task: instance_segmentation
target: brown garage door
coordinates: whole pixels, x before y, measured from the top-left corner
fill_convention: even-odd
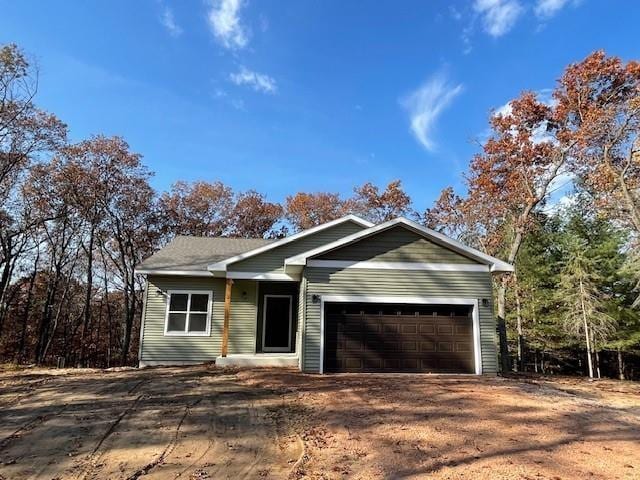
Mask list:
[[[327,303],[325,309],[324,371],[329,372],[426,372],[449,373],[475,373],[471,307],[448,305],[407,305],[359,303]]]

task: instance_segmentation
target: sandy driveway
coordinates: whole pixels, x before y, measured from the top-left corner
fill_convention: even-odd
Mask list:
[[[426,478],[511,479],[640,478],[640,384],[607,381],[592,383],[572,379],[548,380],[404,375],[392,376],[315,376],[276,370],[223,370],[205,366],[122,371],[118,372],[33,370],[0,371],[0,479],[99,479],[314,478]]]

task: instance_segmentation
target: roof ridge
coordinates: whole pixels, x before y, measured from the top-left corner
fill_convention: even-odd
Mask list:
[[[227,240],[252,240],[271,241],[276,239],[260,237],[237,237],[215,236],[188,235],[179,234],[174,237],[174,239],[180,238],[193,239],[204,239]]]

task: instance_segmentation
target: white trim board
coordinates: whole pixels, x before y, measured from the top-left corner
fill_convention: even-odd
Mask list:
[[[174,270],[152,269],[136,269],[135,273],[143,275],[156,275],[179,276],[196,276],[213,277],[212,273],[206,270]]]
[[[384,262],[362,261],[351,261],[319,260],[311,259],[307,260],[307,267],[333,268],[350,269],[370,269],[393,270],[433,271],[483,272],[489,272],[491,268],[487,265],[479,264],[430,263],[406,262]]]
[[[349,221],[353,222],[367,229],[373,226],[372,223],[354,215],[350,214],[343,217],[317,226],[297,233],[274,242],[224,260],[219,262],[213,263],[208,266],[208,270],[222,272],[226,271],[228,265],[254,256],[259,254],[284,245],[318,232]]]
[[[490,265],[491,272],[510,272],[514,271],[514,267],[506,262],[476,250],[433,230],[427,228],[402,216],[387,222],[377,225],[308,251],[285,259],[285,268],[289,265],[306,265],[307,260],[313,257],[350,244],[396,226],[403,226],[427,238],[437,244],[485,264]]]
[[[226,278],[234,279],[255,280],[287,281],[300,281],[301,275],[294,275],[283,273],[275,273],[253,272],[243,272],[235,271],[233,272],[226,272]]]
[[[325,303],[395,303],[400,304],[467,305],[472,306],[475,374],[482,375],[482,363],[480,335],[479,313],[478,309],[479,305],[478,299],[474,298],[422,297],[386,296],[331,295],[322,295],[320,305],[320,374],[324,373],[324,349],[325,327]]]

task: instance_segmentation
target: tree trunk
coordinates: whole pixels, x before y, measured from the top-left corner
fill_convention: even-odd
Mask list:
[[[47,342],[51,320],[51,311],[53,307],[53,300],[57,292],[57,279],[58,275],[56,272],[56,279],[50,281],[45,298],[38,330],[38,337],[35,355],[35,360],[37,364],[41,364],[44,359],[45,344],[49,343]]]
[[[623,353],[619,346],[617,349],[618,375],[618,376],[620,380],[625,380],[624,370],[624,366]]]
[[[585,334],[586,346],[587,353],[588,367],[589,378],[593,378],[594,376],[593,366],[591,352],[591,343],[590,334],[584,299],[585,294],[582,280],[581,278],[579,283],[581,296],[581,308],[582,312],[583,326]]]
[[[599,352],[596,348],[595,344],[595,340],[592,339],[592,346],[594,354],[595,360],[595,365],[596,375],[599,380],[601,378],[600,359]]]
[[[515,281],[514,289],[516,305],[517,336],[517,359],[516,370],[523,372],[524,370],[523,346],[524,342],[522,323],[522,315],[521,304],[520,291],[517,278],[517,274],[514,274],[514,283]]]
[[[34,261],[34,265],[33,272],[29,280],[29,284],[22,317],[22,326],[20,340],[15,356],[16,363],[24,361],[25,357],[26,335],[33,296],[33,292],[35,281],[37,276],[40,253],[40,249],[38,247]]]
[[[93,279],[93,255],[95,232],[95,225],[91,226],[88,246],[86,249],[87,259],[86,288],[83,311],[83,322],[80,341],[79,367],[85,365],[85,344],[86,340],[85,337],[91,321],[91,303]]]
[[[3,326],[3,307],[6,293],[9,283],[13,260],[12,255],[12,250],[11,239],[8,240],[9,244],[3,247],[3,255],[4,257],[3,262],[4,266],[0,275],[0,335],[2,334]]]
[[[133,272],[131,275],[127,273],[125,289],[125,328],[123,342],[123,348],[121,360],[122,366],[126,365],[130,346],[132,329],[136,311],[135,284],[135,280]]]
[[[497,299],[497,306],[498,310],[497,317],[497,330],[499,342],[500,358],[501,370],[504,374],[510,370],[510,363],[507,338],[505,315],[506,315],[506,289],[507,277],[503,276],[500,281],[500,284],[498,288]]]
[[[111,367],[111,349],[112,339],[111,324],[112,320],[111,315],[112,315],[109,301],[108,284],[107,271],[106,267],[106,263],[104,263],[104,272],[105,270],[104,279],[104,286],[105,292],[104,294],[106,307],[107,325],[107,337],[108,342],[107,349],[107,356],[106,360],[107,368]]]

